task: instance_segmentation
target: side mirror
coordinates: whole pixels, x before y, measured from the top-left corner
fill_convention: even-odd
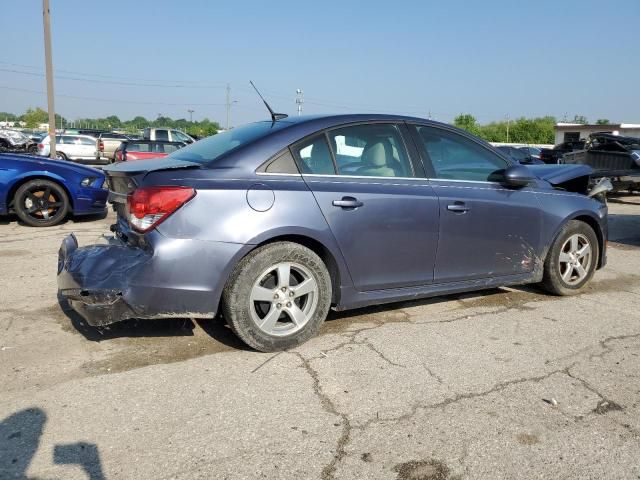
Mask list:
[[[507,186],[514,187],[523,187],[531,183],[535,180],[535,177],[528,168],[522,165],[512,165],[505,170],[504,173],[503,183]]]

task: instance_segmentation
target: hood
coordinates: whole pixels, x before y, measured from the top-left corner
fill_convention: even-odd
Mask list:
[[[110,175],[119,176],[123,175],[126,176],[160,170],[203,167],[199,163],[181,160],[169,157],[152,159],[119,162],[109,165],[103,167],[103,171],[107,172]]]
[[[552,165],[547,164],[543,165],[527,165],[527,168],[530,170],[539,178],[546,181],[555,186],[561,186],[561,184],[574,180],[582,178],[588,179],[594,171],[592,168],[586,165],[579,164],[571,165]]]
[[[104,175],[100,170],[90,167],[74,163],[70,161],[62,160],[55,160],[41,156],[9,154],[0,154],[0,164],[3,158],[7,158],[8,160],[17,161],[26,165],[29,165],[33,170],[39,170],[64,169],[78,173],[80,175],[86,176],[103,177]]]

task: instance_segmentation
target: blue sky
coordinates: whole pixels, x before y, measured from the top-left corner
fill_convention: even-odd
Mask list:
[[[194,120],[205,117],[225,123],[225,84],[230,83],[233,103],[231,120],[234,125],[264,118],[266,113],[248,83],[252,78],[276,110],[295,114],[295,89],[302,88],[305,95],[304,113],[394,112],[451,121],[456,114],[470,112],[482,123],[506,117],[552,115],[560,118],[577,114],[616,121],[640,123],[640,0],[619,0],[610,8],[606,2],[589,0],[483,1],[294,1],[117,0],[51,0],[57,111],[68,118],[115,114],[126,120],[138,114],[151,118],[160,114],[188,118],[187,109],[195,109]],[[42,28],[41,0],[3,1],[0,25],[3,46],[0,50],[0,110],[20,113],[30,106],[46,106]]]

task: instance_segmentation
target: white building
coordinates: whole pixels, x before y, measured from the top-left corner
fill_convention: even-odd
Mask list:
[[[588,138],[591,133],[611,133],[616,135],[636,137],[640,137],[640,124],[607,124],[605,125],[597,124],[557,123],[555,127],[555,145],[567,141],[575,141]]]

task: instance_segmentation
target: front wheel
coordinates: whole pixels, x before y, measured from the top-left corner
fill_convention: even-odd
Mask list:
[[[19,187],[14,198],[14,209],[18,217],[26,224],[37,227],[53,226],[61,222],[66,216],[69,210],[69,200],[65,191],[60,185],[51,181],[42,179],[36,179],[27,182]]]
[[[297,346],[314,336],[326,318],[331,304],[331,280],[325,264],[314,252],[299,244],[288,242],[278,242],[261,247],[252,252],[239,263],[232,274],[223,292],[223,313],[227,322],[238,336],[248,345],[260,351],[267,352],[283,350]]]
[[[599,246],[597,237],[594,231],[588,224],[573,219],[565,225],[554,241],[545,260],[543,286],[551,293],[558,295],[570,295],[578,293],[580,289],[586,285],[592,277],[595,271],[599,257]]]

